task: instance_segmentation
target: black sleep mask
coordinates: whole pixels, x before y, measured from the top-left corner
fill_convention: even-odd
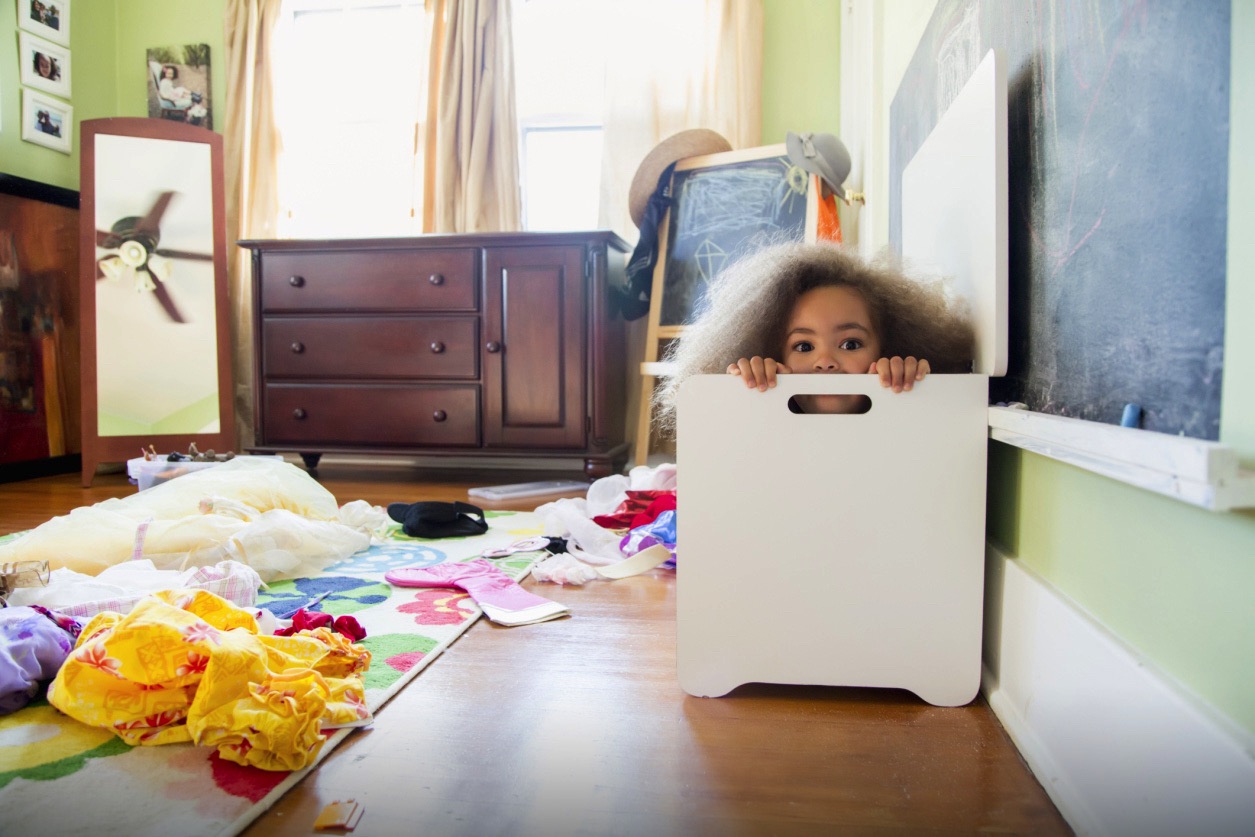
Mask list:
[[[392,503],[387,508],[389,516],[394,520],[401,523],[403,532],[410,537],[437,538],[466,536],[482,534],[489,529],[482,509],[470,504],[461,502],[422,501],[413,503]]]

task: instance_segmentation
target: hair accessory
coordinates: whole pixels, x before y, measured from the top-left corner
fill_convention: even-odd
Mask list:
[[[551,538],[542,535],[526,538],[515,542],[505,547],[489,548],[482,551],[481,556],[487,558],[501,558],[520,552],[528,552],[546,550],[550,548]]]

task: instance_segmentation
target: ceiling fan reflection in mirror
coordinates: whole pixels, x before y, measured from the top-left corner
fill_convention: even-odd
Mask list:
[[[96,230],[97,246],[116,253],[97,258],[98,279],[133,283],[137,293],[151,292],[171,320],[178,323],[186,323],[185,318],[172,298],[167,283],[173,272],[171,260],[180,259],[204,261],[212,261],[214,255],[159,248],[162,217],[178,193],[171,191],[161,192],[145,215],[124,217],[115,222],[108,231]]]

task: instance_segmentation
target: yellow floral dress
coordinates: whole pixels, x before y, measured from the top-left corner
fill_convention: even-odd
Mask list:
[[[96,616],[83,628],[76,646],[48,690],[49,703],[85,724],[110,729],[130,745],[150,745],[185,742],[217,747],[221,758],[270,770],[298,770],[313,761],[325,740],[323,729],[366,724],[372,718],[366,707],[362,674],[369,667],[370,652],[326,627],[285,637],[259,635],[252,614],[205,590],[177,590],[160,592],[143,600],[126,616],[107,611]]]

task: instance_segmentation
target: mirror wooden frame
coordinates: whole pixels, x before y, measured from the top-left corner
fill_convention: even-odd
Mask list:
[[[223,138],[213,131],[168,120],[126,117],[82,121],[80,128],[81,168],[80,195],[80,289],[81,333],[82,486],[90,487],[99,464],[123,462],[138,456],[151,444],[160,453],[185,450],[194,442],[201,451],[212,450],[222,452],[234,449],[236,442],[234,421],[225,218]],[[106,135],[150,140],[169,143],[192,143],[208,146],[211,206],[207,211],[212,218],[212,258],[213,286],[212,293],[216,349],[218,432],[129,435],[100,435],[98,345],[101,326],[97,321],[97,293],[99,265],[97,205],[115,198],[97,192],[97,140]],[[139,386],[131,396],[140,404],[148,394]],[[142,193],[134,198],[142,205],[152,201],[151,193]],[[133,161],[136,172],[143,161]],[[184,148],[172,145],[172,151]]]

